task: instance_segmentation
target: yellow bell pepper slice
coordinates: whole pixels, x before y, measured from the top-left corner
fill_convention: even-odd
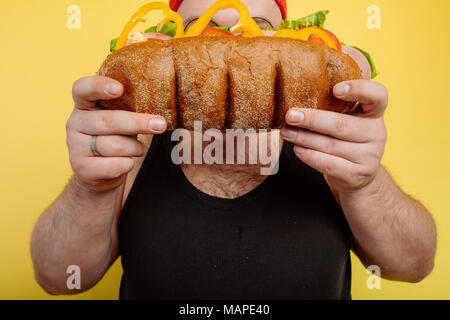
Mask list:
[[[328,47],[338,50],[338,49],[335,43],[331,38],[326,32],[319,28],[313,27],[307,27],[300,29],[297,31],[289,29],[284,29],[280,30],[273,35],[276,37],[284,37],[298,39],[308,41],[309,37],[314,34],[320,37]]]
[[[149,3],[143,6],[137,11],[126,25],[123,30],[117,42],[116,46],[116,50],[118,50],[125,46],[128,39],[128,36],[132,29],[140,22],[145,22],[146,20],[144,18],[147,13],[153,10],[163,10],[164,20],[167,21],[174,21],[177,25],[177,29],[176,33],[175,38],[184,36],[183,24],[183,20],[179,14],[171,10],[169,6],[165,3],[161,2],[152,2],[154,3]]]
[[[250,14],[247,8],[241,1],[237,0],[219,0],[212,5],[194,24],[186,33],[184,37],[192,37],[201,35],[203,31],[207,26],[217,12],[221,10],[232,8],[236,10],[240,14],[240,18],[238,24],[229,29],[232,33],[241,32],[243,36],[248,37],[264,36],[264,34],[257,24],[253,19]]]

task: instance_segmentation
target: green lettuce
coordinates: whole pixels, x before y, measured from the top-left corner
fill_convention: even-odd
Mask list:
[[[217,27],[213,27],[216,29],[226,31],[230,31],[230,27],[226,26],[215,26]]]
[[[286,29],[297,30],[303,27],[318,27],[323,28],[325,23],[326,17],[329,12],[328,10],[322,10],[305,17],[301,18],[297,20],[284,20],[279,28],[280,29]]]
[[[114,52],[115,50],[116,45],[118,40],[119,40],[119,38],[115,38],[111,40],[110,43],[110,52]]]
[[[151,26],[151,27],[145,30],[144,33],[155,33],[159,32],[157,30],[157,26]]]
[[[176,23],[170,22],[166,22],[163,26],[158,32],[157,27],[158,26],[152,26],[144,31],[143,33],[159,33],[167,35],[173,37],[176,35],[177,27]],[[115,38],[110,41],[110,52],[114,52],[115,50],[116,45],[119,38]]]
[[[378,73],[374,62],[370,54],[370,53],[367,52],[363,50],[358,47],[354,46],[351,46],[359,51],[365,56],[369,63],[371,68],[371,78],[374,79],[380,73]]]
[[[176,35],[177,28],[177,24],[169,21],[164,24],[162,28],[161,28],[158,32],[156,27],[151,27],[145,31],[143,32],[146,33],[153,32],[157,32],[163,34],[173,37]],[[155,31],[149,31],[150,29]]]

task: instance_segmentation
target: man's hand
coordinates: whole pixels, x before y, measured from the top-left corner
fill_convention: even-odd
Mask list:
[[[127,174],[134,166],[133,157],[143,156],[144,147],[137,139],[137,134],[157,134],[166,130],[166,122],[161,117],[130,112],[101,110],[97,105],[97,101],[119,98],[123,92],[123,86],[115,80],[104,77],[95,76],[83,78],[75,82],[72,90],[75,107],[67,123],[67,140],[74,177],[55,201],[40,217],[34,228],[31,243],[31,252],[36,280],[48,292],[54,294],[71,294],[86,291],[98,282],[106,271],[117,258],[119,254],[117,223],[123,201],[124,188]],[[81,290],[72,291],[66,287],[67,267],[74,264],[82,269]],[[101,156],[95,156],[90,148],[92,136],[97,136],[96,148]]]
[[[137,134],[160,134],[166,130],[167,125],[163,117],[124,111],[118,111],[102,110],[95,105],[98,100],[116,99],[123,94],[123,86],[118,82],[109,78],[96,76],[79,79],[73,86],[73,96],[75,107],[67,123],[67,140],[70,156],[70,161],[76,177],[79,182],[90,190],[99,191],[107,191],[118,187],[124,183],[127,173],[133,169],[134,165],[133,157],[143,156],[144,147],[137,139]],[[101,156],[95,156],[90,149],[91,139],[93,135],[97,136],[96,147]]]
[[[359,113],[352,115],[345,115],[331,112],[309,109],[292,109],[286,116],[287,125],[281,132],[283,138],[295,144],[295,152],[300,159],[323,174],[331,188],[335,192],[353,235],[352,248],[365,266],[378,265],[381,269],[382,277],[394,280],[417,282],[425,278],[433,269],[436,246],[436,229],[430,214],[422,204],[403,193],[380,163],[384,151],[386,139],[386,130],[383,117],[388,101],[387,89],[381,84],[365,80],[359,80],[340,83],[334,87],[334,93],[337,98],[347,101],[359,101],[361,104]]]
[[[325,175],[328,183],[333,190],[346,193],[355,191],[364,188],[374,180],[380,168],[380,162],[384,151],[386,139],[386,130],[383,117],[388,101],[388,91],[382,84],[366,80],[355,80],[341,83],[335,86],[334,93],[337,98],[347,101],[359,101],[361,104],[359,113],[354,115],[346,115],[321,110],[292,108],[286,115],[286,121],[288,125],[281,130],[281,134],[284,139],[295,144],[294,152],[305,163]]]

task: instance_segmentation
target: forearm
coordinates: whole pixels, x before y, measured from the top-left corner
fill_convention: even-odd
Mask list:
[[[102,193],[93,193],[78,183],[73,177],[60,197],[45,211],[39,219],[34,229],[31,242],[31,252],[36,278],[43,288],[50,293],[59,294],[77,292],[68,290],[66,286],[66,281],[69,276],[66,272],[68,266],[73,265],[79,266],[81,271],[81,288],[78,292],[87,290],[95,284],[100,279],[117,256],[117,244],[114,240],[114,221],[117,210],[120,210],[121,194],[122,188]]]
[[[339,193],[339,199],[352,232],[354,240],[354,250],[365,265],[377,265],[381,268],[382,276],[389,279],[416,282],[421,280],[433,269],[436,244],[436,232],[434,223],[430,214],[420,203],[404,194],[397,186],[386,170],[381,165],[374,181],[364,188],[356,192],[350,193]]]

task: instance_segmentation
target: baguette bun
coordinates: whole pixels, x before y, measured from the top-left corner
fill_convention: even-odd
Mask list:
[[[194,121],[202,121],[203,129],[215,128],[220,129],[262,129],[277,128],[285,124],[285,114],[291,108],[295,107],[319,109],[347,113],[352,110],[354,103],[337,100],[333,94],[333,86],[342,81],[359,79],[363,76],[358,66],[349,56],[320,44],[287,38],[262,37],[248,38],[236,36],[206,37],[183,38],[166,41],[154,40],[125,47],[108,56],[99,71],[99,75],[110,77],[122,83],[124,87],[124,95],[118,99],[107,101],[100,101],[99,105],[107,109],[117,109],[161,115],[167,120],[169,130],[177,128],[193,129]]]

